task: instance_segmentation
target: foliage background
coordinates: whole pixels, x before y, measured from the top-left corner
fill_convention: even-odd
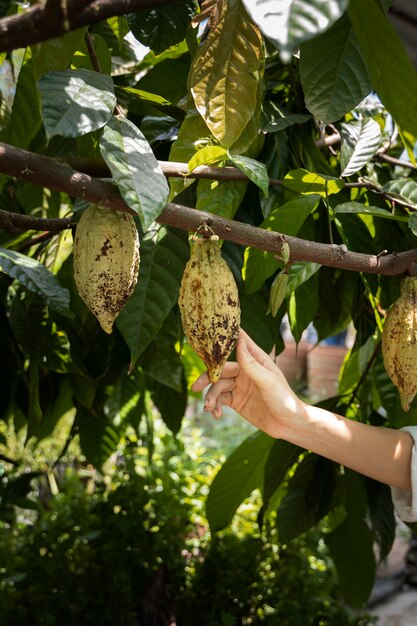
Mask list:
[[[338,394],[322,405],[352,419],[396,428],[417,422],[415,403],[406,415],[382,364],[380,340],[386,310],[399,293],[400,276],[415,272],[416,165],[415,158],[417,86],[416,73],[386,15],[389,3],[311,0],[307,23],[299,1],[185,1],[131,3],[131,13],[109,1],[93,6],[68,2],[65,16],[50,3],[25,9],[7,0],[0,4],[0,226],[0,338],[2,349],[0,365],[0,449],[3,471],[1,498],[5,534],[15,532],[21,510],[36,510],[34,528],[21,527],[26,562],[32,561],[31,544],[43,551],[42,523],[61,538],[65,533],[39,501],[28,498],[33,485],[44,480],[72,529],[79,515],[93,537],[80,541],[71,534],[71,558],[83,560],[93,545],[97,512],[102,507],[109,525],[99,531],[112,534],[111,499],[137,496],[135,513],[129,508],[127,537],[148,526],[148,519],[137,520],[155,486],[153,462],[161,453],[154,426],[155,409],[176,438],[187,409],[195,401],[188,387],[204,367],[184,339],[177,304],[179,284],[189,253],[188,233],[207,223],[223,239],[222,253],[237,279],[242,307],[242,327],[266,350],[282,351],[281,322],[286,313],[296,342],[312,322],[321,341],[351,325],[356,339],[341,369]],[[279,547],[304,540],[305,533],[317,532],[337,571],[339,589],[350,606],[363,606],[373,586],[377,557],[387,556],[396,532],[390,490],[329,461],[253,432],[230,455],[210,484],[205,511],[214,541],[207,550],[236,550],[227,531],[241,503],[259,488],[258,513],[259,537],[272,523]],[[141,240],[140,277],[135,291],[118,318],[113,334],[106,337],[76,292],[72,274],[72,240],[80,214],[91,201],[134,213]],[[139,477],[132,471],[109,487],[106,476],[114,471],[115,454],[133,437],[133,447],[146,448],[149,468]],[[75,457],[104,475],[97,482],[98,498],[83,491],[76,477],[60,480],[57,468]],[[187,507],[179,512],[181,532],[171,554],[158,552],[165,539],[163,504],[154,513],[160,520],[153,557],[176,568],[179,544],[188,542]],[[107,574],[114,544],[106,543],[97,557]],[[160,498],[178,495],[167,477]],[[257,535],[242,542],[252,556],[257,550]],[[127,595],[127,621],[133,610],[129,582],[122,585]],[[79,499],[80,511],[66,508],[66,499]],[[12,581],[17,595],[26,583],[20,578]],[[147,578],[144,569],[131,575]]]

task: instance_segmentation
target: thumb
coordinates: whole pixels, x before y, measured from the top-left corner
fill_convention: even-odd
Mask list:
[[[256,383],[265,383],[265,377],[268,373],[268,369],[264,367],[265,358],[269,359],[268,355],[261,350],[245,333],[240,333],[236,348],[236,353],[237,359],[242,370]]]

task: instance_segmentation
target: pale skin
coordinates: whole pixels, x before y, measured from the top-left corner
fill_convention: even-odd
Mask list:
[[[236,347],[236,362],[226,363],[219,381],[209,387],[205,397],[204,409],[218,419],[223,415],[223,406],[231,407],[254,426],[275,438],[280,438],[314,452],[381,482],[403,490],[411,491],[411,480],[410,469],[413,440],[408,432],[387,428],[377,427],[357,422],[320,408],[309,405],[297,397],[288,384],[283,374],[272,358],[259,347],[245,332],[241,330]],[[195,391],[202,391],[210,384],[206,371],[195,382],[191,388]]]

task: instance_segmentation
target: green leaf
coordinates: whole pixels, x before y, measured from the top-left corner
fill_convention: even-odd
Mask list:
[[[237,141],[245,127],[256,112],[258,97],[258,85],[263,62],[263,52],[262,39],[258,30],[249,19],[239,0],[231,0],[221,5],[222,9],[215,26],[211,28],[194,62],[190,77],[190,88],[196,106],[212,133],[223,147],[229,147]]]
[[[198,166],[211,164],[226,160],[228,155],[227,150],[219,146],[206,146],[197,151],[189,161],[188,164],[188,170],[190,173]]]
[[[263,114],[265,121],[261,129],[265,132],[272,133],[279,132],[291,126],[298,124],[302,124],[312,119],[311,114],[291,113],[287,113],[281,110],[279,106],[275,102],[266,100],[263,104]]]
[[[269,176],[265,164],[248,157],[240,155],[233,155],[228,152],[229,158],[235,166],[241,170],[248,178],[262,190],[265,197],[268,197],[269,193]]]
[[[111,117],[116,104],[116,100],[113,90],[113,83],[111,77],[104,74],[84,69],[77,70],[51,71],[42,76],[38,83],[38,87],[42,97],[42,111],[45,129],[48,140],[57,135],[68,137],[78,137],[103,127]]]
[[[152,150],[142,133],[135,125],[124,117],[112,117],[104,129],[100,141],[100,149],[103,157],[111,171],[114,180],[118,186],[121,194],[126,203],[137,212],[145,230],[152,224],[162,211],[168,199],[169,189],[166,179]]]
[[[301,340],[302,334],[314,317],[319,305],[317,282],[313,276],[308,282],[304,282],[297,287],[289,296],[289,301],[287,305],[287,309],[290,329],[294,338],[297,343]],[[291,279],[288,274],[287,285],[288,290],[288,283]]]
[[[369,162],[374,156],[379,148],[381,141],[381,132],[379,124],[371,118],[350,122],[345,124],[341,124],[340,131],[342,139],[341,148],[341,156],[340,161],[342,170],[341,175],[347,177],[357,172]]]
[[[304,169],[297,169],[295,170],[290,170],[284,179],[283,183],[285,188],[297,193],[305,195],[314,194],[323,197],[333,194],[339,193],[343,188],[345,184],[341,179],[321,174],[310,172]]]
[[[359,202],[351,201],[336,206],[333,210],[334,214],[341,214],[345,213],[370,215],[374,217],[396,221],[402,222],[406,222],[410,219],[406,216],[397,215],[392,213],[387,209],[371,206],[367,206]]]
[[[285,543],[305,532],[315,524],[329,511],[335,486],[335,467],[332,461],[311,453],[304,456],[288,483],[287,491],[280,504],[277,513],[277,522],[280,542]]]
[[[321,265],[317,263],[311,262],[296,262],[291,264],[287,271],[288,273],[288,280],[286,296],[287,297],[301,285],[307,281],[320,269]]]
[[[200,114],[195,110],[187,114],[180,127],[177,138],[172,144],[169,157],[169,161],[175,161],[184,163],[188,163],[194,154],[203,146],[211,144],[212,139],[206,124]],[[169,182],[171,191],[170,197],[171,199],[183,191],[186,187],[195,181],[191,178],[183,177],[179,178],[171,177]]]
[[[227,218],[232,220],[242,201],[246,191],[248,183],[245,181],[215,181],[202,179],[198,181],[197,192],[196,209],[210,212],[216,215]]]
[[[266,219],[261,223],[260,228],[293,236],[296,236],[306,219],[317,206],[319,200],[319,196],[307,195],[290,201],[272,210]],[[254,248],[247,248],[245,254],[245,263],[242,271],[245,281],[245,287],[246,293],[251,293],[258,290],[262,285],[277,269],[281,264],[274,254]]]
[[[110,423],[102,411],[91,411],[83,407],[78,407],[76,417],[76,423],[78,427],[81,448],[87,459],[93,466],[100,470],[109,457],[114,453],[118,446],[120,441],[121,435],[118,428]]]
[[[373,532],[375,533],[376,539],[381,551],[380,558],[385,559],[391,550],[396,536],[396,522],[390,486],[368,478],[367,483],[367,492],[370,518]]]
[[[182,420],[185,414],[187,403],[187,392],[185,386],[181,391],[177,391],[168,386],[158,383],[154,383],[152,386],[152,398],[155,405],[159,411],[164,422],[167,426],[174,434],[178,433],[181,427]]]
[[[28,148],[32,140],[41,127],[42,121],[40,111],[40,106],[38,94],[34,77],[33,64],[27,52],[24,55],[24,62],[19,73],[19,69],[21,60],[17,60],[13,65],[13,71],[14,75],[18,74],[18,77],[11,115],[6,128],[0,132],[0,141],[11,144],[24,149]]]
[[[267,508],[270,500],[278,488],[281,487],[288,471],[297,461],[300,455],[303,451],[301,448],[283,440],[276,440],[271,447],[265,466],[264,474],[263,495],[263,504],[265,509]]]
[[[12,109],[16,88],[12,62],[5,58],[0,64],[0,130],[1,130],[7,127],[11,118]]]
[[[30,291],[36,293],[44,298],[50,308],[67,317],[73,317],[70,308],[70,296],[69,291],[61,286],[53,275],[45,266],[34,259],[27,256],[11,250],[0,248],[0,270],[16,280]]]
[[[417,135],[417,118],[415,114],[417,107],[417,78],[415,70],[407,53],[398,35],[383,10],[378,0],[370,0],[365,3],[360,0],[350,0],[348,12],[356,36],[359,42],[363,56],[367,64],[373,87],[381,100],[399,126],[402,132],[411,144],[415,142]]]
[[[417,236],[417,215],[416,213],[412,213],[409,218],[408,221],[408,226],[413,233],[413,234]]]
[[[85,27],[68,33],[58,38],[54,38],[32,46],[31,49],[35,75],[36,79],[50,70],[65,70],[73,57],[85,33]]]
[[[417,182],[411,179],[407,178],[403,178],[389,181],[383,186],[382,191],[389,193],[392,197],[397,198],[406,202],[412,205],[417,209]]]
[[[326,30],[337,20],[341,17],[347,8],[348,0],[335,0],[331,2],[325,0],[243,0],[244,5],[265,36],[277,46],[285,60],[289,57],[289,53],[296,49],[301,42],[305,41]]]
[[[177,302],[180,285],[184,268],[189,256],[189,245],[185,234],[180,232],[161,229],[157,241],[154,233],[149,232],[141,243],[141,262],[137,284],[134,291],[116,320],[116,324],[130,350],[132,364],[134,364],[143,351],[158,333],[171,309]]]
[[[137,414],[142,388],[142,378],[138,370],[131,373],[123,373],[111,389],[111,393],[103,406],[104,412],[110,423],[117,427],[121,426],[124,422],[135,423],[141,418]]]
[[[266,286],[254,294],[240,294],[241,310],[241,326],[265,352],[270,353],[272,349],[280,339],[279,324],[276,319],[266,315],[269,304],[269,290]]]
[[[182,1],[173,2],[168,5],[142,11],[132,14],[128,14],[127,18],[133,34],[142,44],[149,47],[158,55],[170,47],[182,41],[185,37],[192,18],[197,10],[197,4],[195,0],[180,0]]]
[[[373,551],[373,536],[368,526],[364,520],[350,515],[348,510],[348,517],[330,533],[323,535],[337,569],[339,582],[345,599],[354,607],[361,607],[368,599],[374,583],[375,569],[375,559]]]
[[[227,459],[220,469],[212,483],[206,503],[206,513],[212,534],[229,525],[238,507],[255,489],[261,486],[264,466],[270,449],[274,442],[274,439],[259,431],[251,435],[240,444]]]
[[[316,118],[325,123],[337,121],[357,106],[372,90],[367,68],[348,16],[344,15],[336,23],[323,33],[302,44],[300,50],[300,75],[304,93],[306,106]]]

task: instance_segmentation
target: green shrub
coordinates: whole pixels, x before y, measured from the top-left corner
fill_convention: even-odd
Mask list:
[[[259,530],[255,520],[256,505],[248,502],[240,523],[238,515],[232,528],[211,538],[203,513],[209,483],[218,464],[214,453],[207,456],[199,442],[194,445],[194,457],[186,455],[180,442],[166,436],[155,449],[150,469],[146,463],[146,451],[133,445],[125,449],[110,477],[97,474],[93,469],[68,467],[56,477],[59,493],[45,497],[45,478],[38,478],[37,513],[21,511],[16,520],[0,523],[0,623],[15,626],[32,623],[37,626],[167,626],[174,618],[179,626],[234,626],[254,624],[294,626],[363,626],[371,622],[366,617],[353,614],[343,603],[332,565],[318,531],[313,531],[286,546],[277,545],[273,531]]]

